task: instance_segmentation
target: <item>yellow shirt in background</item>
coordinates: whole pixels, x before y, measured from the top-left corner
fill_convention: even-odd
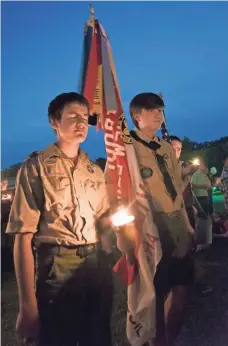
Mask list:
[[[206,185],[211,184],[209,179],[205,173],[198,171],[194,173],[192,177],[192,184],[197,185]],[[198,197],[207,197],[208,195],[208,189],[203,189],[199,188],[201,189],[194,189],[195,195]]]

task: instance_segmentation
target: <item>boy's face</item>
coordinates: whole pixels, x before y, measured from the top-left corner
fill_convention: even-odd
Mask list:
[[[145,109],[141,109],[143,110],[139,113],[135,113],[134,116],[135,120],[138,122],[139,128],[142,131],[148,131],[152,133],[155,133],[159,128],[160,130],[161,124],[162,124],[164,120],[163,111],[163,107],[159,107],[159,108],[149,110]]]
[[[52,126],[54,130],[55,130],[57,134],[58,140],[63,140],[66,142],[70,143],[74,142],[78,144],[82,143],[86,139],[88,131],[88,120],[89,116],[87,107],[85,105],[81,105],[76,103],[72,103],[67,105],[66,105],[62,112],[60,121],[54,120],[51,121]]]
[[[182,143],[176,140],[172,140],[171,142],[176,154],[177,159],[179,159],[182,151]]]

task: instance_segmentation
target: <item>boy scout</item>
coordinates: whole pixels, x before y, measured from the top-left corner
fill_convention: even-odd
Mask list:
[[[153,214],[155,222],[157,226],[162,246],[163,256],[157,267],[154,283],[156,292],[157,312],[157,335],[153,345],[164,345],[166,341],[164,336],[167,335],[167,340],[169,345],[173,345],[180,328],[186,301],[188,286],[192,283],[194,270],[190,253],[191,245],[189,232],[194,232],[190,224],[184,207],[182,195],[182,184],[179,166],[175,156],[175,153],[171,145],[165,141],[158,138],[155,133],[160,128],[163,121],[163,110],[164,104],[162,99],[158,95],[151,93],[143,93],[134,97],[130,104],[130,113],[133,121],[136,127],[131,133],[140,171],[144,182],[144,186]],[[166,302],[169,308],[166,318],[166,327],[165,323],[164,301],[168,292],[172,292]],[[123,236],[117,233],[118,243],[121,244],[123,251]],[[128,245],[126,242],[126,249],[128,249]]]
[[[22,166],[17,177],[17,183],[15,196],[11,211],[7,232],[16,235],[14,249],[14,259],[19,295],[19,313],[16,326],[19,333],[27,339],[39,339],[41,345],[53,346],[88,345],[111,345],[109,320],[112,298],[112,288],[111,273],[108,267],[100,257],[102,251],[97,251],[99,246],[97,231],[95,225],[100,217],[100,229],[102,225],[102,215],[108,211],[108,204],[103,173],[99,167],[90,161],[84,152],[78,146],[86,139],[88,128],[89,105],[87,100],[82,96],[76,93],[66,93],[58,96],[50,103],[48,110],[49,121],[57,136],[57,143],[51,145],[44,150],[28,158]],[[105,241],[105,237],[101,234],[100,238],[109,253],[111,248]],[[36,253],[36,265],[34,270],[33,245]],[[34,278],[36,273],[36,285]]]

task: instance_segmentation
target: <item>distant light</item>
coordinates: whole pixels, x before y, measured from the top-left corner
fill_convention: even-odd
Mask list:
[[[197,166],[200,165],[200,160],[197,158],[196,158],[192,161],[193,165]]]
[[[217,170],[216,167],[212,167],[210,170],[210,171],[212,175],[216,175],[217,174]]]
[[[129,215],[126,209],[121,209],[116,212],[116,213],[111,216],[111,219],[113,226],[118,227],[129,224],[135,220],[135,217],[133,215]]]

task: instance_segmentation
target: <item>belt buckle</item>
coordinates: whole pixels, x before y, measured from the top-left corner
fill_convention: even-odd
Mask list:
[[[88,254],[89,253],[91,253],[93,251],[94,247],[94,245],[93,244],[89,244],[87,247]]]
[[[94,249],[94,245],[93,244],[89,244],[88,246],[87,244],[85,251],[86,249],[86,256],[90,255],[93,251]]]
[[[76,248],[76,255],[80,257],[80,258],[84,258],[86,257],[93,252],[94,246],[93,244],[89,244],[84,246],[79,246],[77,250]]]
[[[76,250],[76,255],[81,258],[83,258],[83,249],[80,245]]]

